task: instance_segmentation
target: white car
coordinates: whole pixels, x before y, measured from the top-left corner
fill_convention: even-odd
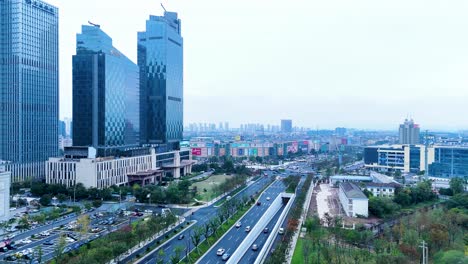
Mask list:
[[[265,198],[267,199],[268,202],[270,199],[270,197]]]
[[[220,256],[222,256],[224,254],[225,250],[224,248],[219,248],[217,251],[217,255]]]
[[[247,226],[245,229],[246,232],[250,232],[250,228],[251,230],[250,226]]]
[[[240,226],[242,225],[240,221],[236,223],[236,228],[242,227]]]

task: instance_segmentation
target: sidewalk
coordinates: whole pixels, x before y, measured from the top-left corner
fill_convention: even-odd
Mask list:
[[[298,230],[296,230],[292,238],[291,243],[287,252],[286,260],[288,264],[290,264],[291,263],[295,248],[296,247],[302,225],[304,221],[307,216],[309,205],[314,188],[315,190],[315,185],[313,180],[312,180],[309,187],[306,197],[306,199],[303,205],[303,212],[300,219],[299,218],[299,223]]]

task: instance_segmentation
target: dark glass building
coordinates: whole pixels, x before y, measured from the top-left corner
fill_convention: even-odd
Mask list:
[[[161,150],[179,149],[179,143],[182,139],[183,127],[183,39],[181,35],[181,22],[176,13],[172,12],[164,12],[164,16],[151,16],[146,22],[146,31],[138,33],[138,64],[140,69],[141,109],[141,126],[142,143],[148,145],[163,146]]]
[[[58,156],[59,95],[58,8],[39,0],[0,0],[0,160],[8,161],[6,169],[12,171],[12,182],[23,181],[31,178],[43,178],[45,174],[45,162],[49,157]]]
[[[431,176],[451,178],[452,177],[459,177],[468,178],[468,147],[466,147],[438,146],[434,148],[434,160],[429,166],[429,173]]]
[[[138,66],[113,47],[111,38],[96,25],[88,26],[84,25],[81,33],[77,35],[77,49],[73,58],[73,146],[92,146],[96,148],[99,156],[119,155],[120,152],[140,146],[140,106],[139,73]]]

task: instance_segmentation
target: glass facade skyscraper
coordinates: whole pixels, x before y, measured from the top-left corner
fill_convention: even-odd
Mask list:
[[[59,64],[58,41],[58,8],[39,0],[0,0],[0,160],[8,161],[6,168],[12,172],[12,182],[23,181],[31,178],[41,178],[45,176],[45,162],[49,157],[58,155],[59,89],[59,75],[58,68]]]
[[[172,12],[164,12],[164,16],[151,16],[146,22],[146,31],[138,33],[138,63],[140,70],[141,107],[142,143],[151,145],[166,144],[170,148],[178,148],[179,142],[182,138],[183,128],[183,39],[181,35],[181,22],[176,13]]]
[[[452,177],[468,177],[468,147],[437,146],[434,150],[434,160],[429,166],[429,173],[431,176],[451,178]]]
[[[82,33],[77,35],[77,48],[76,53],[73,57],[73,145],[78,146],[92,146],[96,148],[99,156],[117,155],[121,151],[140,146],[140,102],[139,71],[138,66],[115,48],[112,44],[112,39],[97,26],[92,26],[82,26]]]

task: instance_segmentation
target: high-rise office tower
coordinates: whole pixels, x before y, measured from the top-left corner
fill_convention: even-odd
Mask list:
[[[290,120],[281,120],[281,132],[284,132],[288,133],[292,132],[292,120],[288,119]]]
[[[225,131],[229,131],[229,123],[227,122],[226,121],[224,127]]]
[[[166,144],[170,149],[178,148],[179,142],[182,138],[183,128],[183,39],[181,35],[181,22],[178,18],[177,13],[164,11],[164,16],[151,16],[146,22],[146,31],[142,32],[138,32],[138,64],[140,68],[141,106],[141,118],[143,143],[148,144]]]
[[[49,157],[58,155],[59,90],[58,13],[58,8],[40,0],[1,0],[0,5],[0,160],[9,161],[5,168],[12,172],[12,181],[16,182],[26,180],[30,178],[41,178],[45,176],[45,162]]]
[[[120,151],[130,148],[138,147],[140,143],[140,102],[139,71],[138,66],[115,48],[112,44],[112,39],[97,25],[88,26],[84,25],[81,33],[77,35],[77,44],[76,53],[73,57],[73,142],[74,146],[92,146],[96,148],[99,156],[117,155]]]
[[[405,119],[405,122],[399,126],[399,143],[402,144],[417,144],[421,143],[419,141],[420,129],[419,125],[414,123],[413,119],[407,120],[409,119]]]

